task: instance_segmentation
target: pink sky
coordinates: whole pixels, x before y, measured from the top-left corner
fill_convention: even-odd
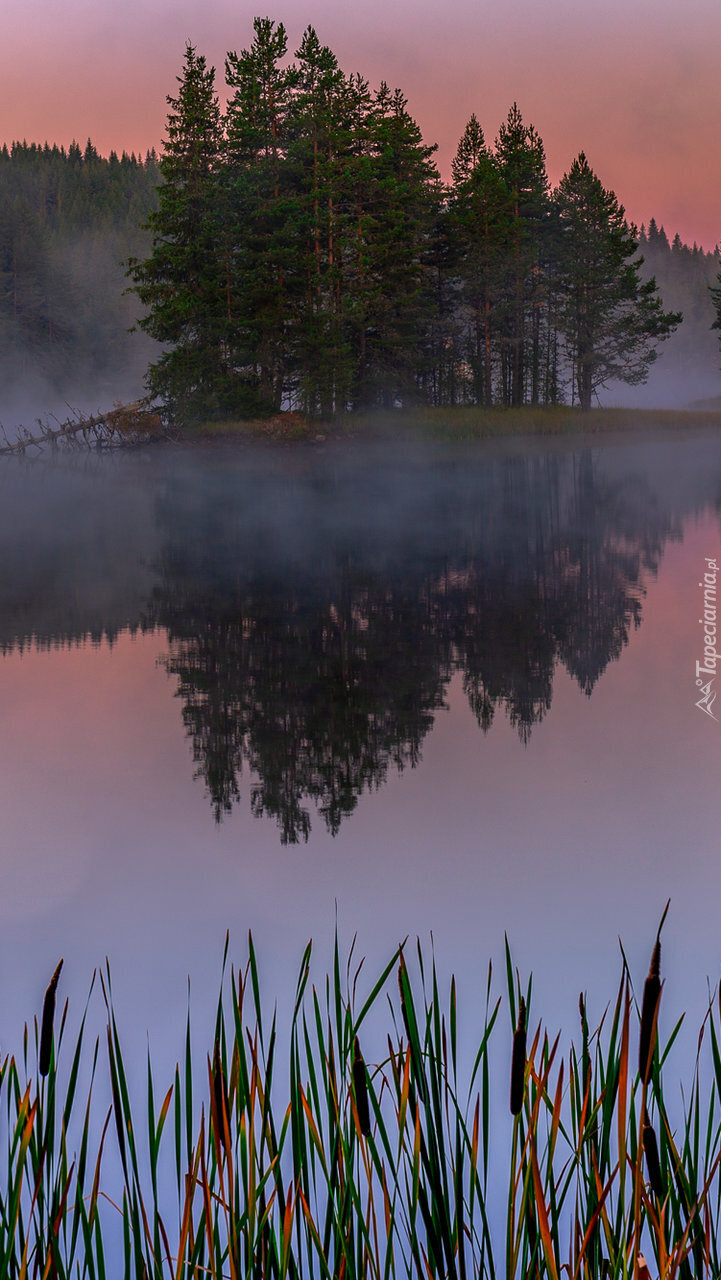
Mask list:
[[[507,0],[493,4],[458,0],[453,5],[427,0],[369,0],[349,7],[338,0],[278,0],[269,13],[287,25],[291,48],[297,47],[304,27],[311,22],[347,71],[358,70],[375,84],[382,78],[403,90],[427,140],[439,142],[439,166],[447,175],[457,139],[474,110],[491,140],[514,98],[545,141],[551,179],[557,180],[580,149],[638,224],[654,216],[670,232],[712,248],[721,237],[721,166],[718,162],[718,131],[721,113],[721,16],[717,0],[688,0],[684,6],[665,0],[607,0],[602,9],[590,0]],[[267,8],[238,0],[113,0],[4,0],[0,52],[0,140],[54,141],[65,144],[91,136],[99,150],[143,150],[160,142],[164,130],[166,94],[174,89],[187,38],[222,72],[224,53],[251,43],[253,14]]]

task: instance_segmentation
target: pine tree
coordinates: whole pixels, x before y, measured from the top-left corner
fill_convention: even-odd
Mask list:
[[[232,91],[225,114],[224,199],[229,212],[231,255],[230,261],[232,330],[239,365],[257,409],[267,412],[280,409],[286,387],[289,358],[290,296],[297,271],[297,240],[293,214],[297,200],[290,186],[287,160],[293,92],[297,83],[297,68],[283,64],[287,51],[287,37],[284,25],[263,17],[254,19],[254,43],[240,53],[230,52],[226,60],[226,82]]]
[[[398,89],[392,92],[383,82],[373,100],[368,135],[371,164],[361,223],[360,248],[363,276],[359,291],[355,323],[361,327],[361,346],[354,400],[358,404],[377,404],[387,407],[414,400],[418,394],[418,382],[423,380],[423,370],[418,355],[427,351],[428,329],[433,306],[432,285],[428,259],[430,235],[437,215],[440,197],[440,183],[432,157],[437,147],[424,144],[419,127],[408,112],[406,100]]]
[[[157,210],[148,219],[153,235],[153,251],[145,261],[132,260],[131,269],[136,294],[149,310],[139,323],[154,339],[171,346],[149,370],[147,382],[150,392],[162,396],[177,414],[214,415],[232,404],[232,367],[228,348],[227,275],[223,252],[222,203],[217,199],[221,140],[220,111],[214,85],[214,71],[192,45],[188,43],[177,97],[168,96],[167,134],[160,163],[162,182]]]
[[[452,166],[453,182],[450,192],[448,219],[452,268],[458,279],[464,334],[460,356],[471,369],[471,398],[474,403],[489,405],[493,403],[493,373],[498,334],[499,314],[514,214],[511,194],[502,176],[498,162],[487,147],[477,118],[473,114],[462,136]]]
[[[558,185],[555,200],[561,233],[562,257],[559,266],[559,289],[561,297],[561,325],[567,354],[571,366],[574,390],[583,411],[590,409],[595,391],[612,379],[632,384],[643,382],[656,355],[656,344],[671,333],[683,318],[680,313],[664,312],[654,278],[642,284],[639,273],[638,244],[634,228],[626,224],[625,213],[613,192],[604,188],[582,152]]]
[[[346,406],[352,407],[364,402],[369,358],[368,327],[373,292],[372,251],[374,219],[375,157],[375,118],[373,96],[367,81],[358,74],[351,74],[345,80],[343,92],[343,128],[342,157],[339,161],[338,226],[342,241],[334,254],[335,270],[340,276],[338,283],[342,331],[349,354],[349,384],[346,391]]]
[[[488,156],[488,150],[482,128],[474,112],[473,113],[458,144],[457,150],[451,166],[453,185],[457,188],[462,186],[469,180],[481,161]]]
[[[543,142],[534,127],[525,125],[519,107],[514,103],[500,129],[495,144],[497,163],[511,198],[512,223],[509,234],[505,308],[506,314],[505,339],[502,345],[502,393],[504,404],[521,405],[527,399],[536,404],[540,397],[541,314],[544,304],[544,262],[548,250],[549,186]]]
[[[331,49],[321,44],[313,27],[308,27],[296,55],[298,79],[293,108],[292,138],[288,155],[293,187],[298,196],[295,218],[298,241],[296,272],[302,274],[295,300],[294,318],[297,397],[304,412],[326,416],[347,406],[352,378],[352,355],[344,325],[344,304],[343,273],[349,227],[347,177],[351,125],[349,119],[346,80]]]

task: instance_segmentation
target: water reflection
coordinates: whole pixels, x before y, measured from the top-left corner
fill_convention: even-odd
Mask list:
[[[164,665],[176,688],[196,767],[217,821],[232,810],[245,784],[253,813],[274,817],[284,844],[308,840],[314,811],[334,836],[366,790],[381,787],[390,773],[416,764],[452,677],[460,672],[466,697],[484,734],[499,716],[508,717],[524,743],[552,705],[554,671],[561,664],[588,696],[641,622],[645,583],[656,571],[666,542],[680,537],[684,515],[712,504],[719,493],[719,448],[711,444],[712,466],[682,477],[670,454],[652,477],[647,454],[628,447],[612,452],[588,448],[405,454],[338,451],[234,455],[212,453],[116,464],[65,474],[61,485],[35,475],[3,493],[8,552],[0,566],[0,644],[4,648],[114,637],[121,628],[162,628],[168,636]]]
[[[198,774],[203,778],[217,821],[240,796],[240,774],[248,773],[252,812],[275,817],[284,843],[308,840],[312,805],[333,835],[366,789],[381,786],[390,771],[415,764],[454,670],[462,673],[466,695],[484,733],[500,711],[508,716],[524,742],[551,705],[554,668],[561,662],[587,694],[639,624],[645,576],[656,571],[664,542],[679,534],[679,526],[640,477],[613,482],[599,474],[592,452],[497,458],[474,470],[446,461],[432,486],[421,483],[417,501],[405,502],[404,519],[390,522],[384,509],[389,476],[354,475],[353,505],[372,517],[362,525],[341,515],[347,494],[347,476],[322,496],[323,529],[304,526],[305,550],[298,557],[296,514],[286,517],[283,538],[248,521],[232,483],[206,494],[200,503],[193,482],[158,502],[158,519],[163,545],[150,617],[168,633],[167,671],[176,679]],[[269,506],[276,515],[294,498],[286,493]]]

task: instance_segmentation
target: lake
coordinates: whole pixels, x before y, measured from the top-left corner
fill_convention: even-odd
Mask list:
[[[441,973],[457,972],[460,1004],[472,1018],[483,997],[489,957],[501,992],[504,931],[522,975],[535,971],[534,1014],[575,1032],[578,992],[588,990],[590,1020],[598,1019],[620,980],[620,935],[639,991],[661,911],[672,898],[664,933],[665,1019],[687,1008],[695,1029],[719,972],[721,706],[696,687],[696,662],[703,659],[703,579],[720,552],[721,439],[714,434],[437,446],[404,443],[283,448],[171,447],[131,453],[3,461],[0,471],[0,645],[2,849],[0,1022],[4,1049],[19,1047],[22,1022],[36,1013],[58,956],[66,957],[61,989],[79,1014],[93,969],[109,956],[121,1026],[143,1056],[147,1029],[159,1060],[172,1062],[181,1050],[189,974],[195,1021],[210,1024],[227,929],[234,961],[243,963],[252,929],[268,1001],[288,1009],[303,946],[314,937],[317,975],[330,963],[334,928],[378,969],[405,936],[433,942]]]

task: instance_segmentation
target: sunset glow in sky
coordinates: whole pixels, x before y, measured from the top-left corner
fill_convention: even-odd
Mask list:
[[[667,231],[712,248],[721,237],[721,166],[717,141],[721,111],[721,14],[717,0],[689,0],[684,6],[665,0],[609,0],[601,7],[589,0],[484,0],[415,0],[366,0],[361,6],[331,0],[279,0],[269,9],[249,0],[70,0],[4,0],[0,50],[0,142],[21,138],[65,144],[91,136],[99,150],[143,150],[159,144],[163,136],[167,93],[173,91],[188,38],[222,72],[225,51],[246,47],[252,40],[252,18],[258,10],[286,23],[291,49],[295,49],[308,22],[335,51],[344,71],[360,71],[375,86],[382,78],[403,90],[427,140],[439,143],[438,161],[445,176],[467,118],[475,110],[490,140],[514,99],[545,141],[551,179],[556,182],[580,149],[638,224],[654,215]]]

